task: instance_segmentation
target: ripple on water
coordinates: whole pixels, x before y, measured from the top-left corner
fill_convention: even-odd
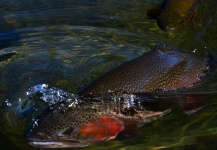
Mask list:
[[[25,127],[25,118],[20,118],[15,115],[16,108],[20,103],[18,98],[24,99],[25,92],[34,85],[43,83],[47,83],[63,89],[73,93],[85,84],[94,79],[106,71],[114,67],[123,62],[133,58],[152,48],[158,42],[162,42],[171,43],[171,45],[192,53],[197,48],[196,52],[205,50],[216,53],[215,49],[216,31],[216,2],[211,0],[204,3],[206,8],[210,8],[208,13],[204,28],[200,29],[188,29],[171,33],[167,33],[160,30],[154,20],[149,20],[146,15],[146,11],[151,7],[161,2],[159,1],[148,0],[144,1],[139,0],[107,1],[88,1],[84,0],[80,1],[62,0],[64,1],[46,0],[0,0],[1,9],[0,16],[0,55],[15,52],[16,54],[6,61],[0,63],[0,120],[1,148],[29,149],[23,136],[23,131]],[[190,116],[185,114],[178,104],[178,99],[174,98],[170,103],[163,101],[165,106],[170,105],[174,108],[171,114],[166,117],[152,123],[145,125],[141,130],[142,134],[140,137],[121,141],[113,140],[88,147],[87,149],[153,149],[167,149],[171,148],[184,149],[184,148],[197,149],[201,148],[208,149],[215,149],[216,135],[216,85],[215,73],[209,80],[205,81],[197,87],[188,91],[183,91],[187,94],[197,94],[202,93],[206,95],[206,106],[198,112]],[[7,104],[11,104],[10,108]]]

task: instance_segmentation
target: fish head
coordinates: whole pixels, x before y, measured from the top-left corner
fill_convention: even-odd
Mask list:
[[[77,147],[81,147],[85,144],[80,143],[79,140],[74,139],[70,136],[74,134],[76,131],[76,129],[69,125],[67,125],[67,119],[68,119],[63,110],[52,110],[49,108],[39,117],[33,120],[33,121],[29,126],[25,132],[25,136],[28,140],[28,142],[31,146],[35,147],[46,148],[60,148],[73,147],[73,146]],[[65,119],[63,119],[63,116],[65,116]]]

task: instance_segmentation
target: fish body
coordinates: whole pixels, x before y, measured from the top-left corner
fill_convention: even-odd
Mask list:
[[[83,97],[92,95],[93,96],[106,95],[110,92],[125,93],[137,94],[135,93],[152,93],[160,90],[165,91],[169,91],[178,89],[183,88],[189,88],[201,78],[209,67],[206,58],[198,58],[194,56],[187,54],[182,53],[170,48],[163,44],[158,44],[154,49],[142,55],[115,68],[107,73],[78,92],[78,95],[83,96]]]
[[[137,105],[137,100],[132,98],[135,93],[153,93],[158,90],[169,91],[181,88],[186,88],[190,87],[200,79],[208,68],[207,58],[199,58],[176,51],[163,44],[158,44],[154,49],[132,60],[125,63],[110,71],[78,92],[78,101],[70,102],[59,101],[32,122],[26,131],[25,135],[33,147],[47,148],[80,147],[90,145],[100,141],[106,141],[114,138],[122,133],[130,133],[128,127],[139,127],[145,123],[150,122],[159,118],[170,112],[170,108],[162,111],[157,111],[147,110],[139,105]],[[42,93],[43,97],[52,97],[59,100],[59,96],[65,98],[57,93],[51,96],[45,94],[54,92],[48,92],[50,88],[43,88]],[[95,96],[102,99],[97,99],[82,99],[89,96]],[[108,99],[103,99],[113,91],[113,97]]]
[[[156,18],[157,19],[157,23],[160,28],[167,31],[169,30],[173,30],[177,28],[179,28],[186,25],[197,25],[197,26],[201,25],[201,21],[202,23],[200,16],[197,11],[199,6],[199,4],[198,0],[164,0],[159,9],[157,8],[148,11],[148,13],[146,14],[152,18]]]
[[[62,103],[58,103],[51,109],[45,111],[43,115],[34,120],[32,124],[25,133],[25,136],[29,139],[29,144],[34,147],[47,148],[79,147],[82,147],[90,145],[100,141],[106,141],[114,138],[122,131],[126,130],[125,126],[135,125],[139,126],[144,123],[150,122],[159,118],[170,112],[170,108],[164,111],[148,111],[143,109],[139,109],[135,107],[125,107],[119,102],[109,101],[111,102],[99,102],[87,103],[71,105],[66,104]]]

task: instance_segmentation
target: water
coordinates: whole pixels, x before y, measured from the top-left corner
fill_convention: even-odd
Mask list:
[[[201,16],[203,19],[203,27],[188,27],[172,32],[165,32],[158,28],[155,20],[149,19],[146,15],[147,10],[159,4],[161,0],[123,0],[119,1],[111,0],[84,0],[78,1],[64,0],[60,1],[54,0],[1,0],[0,4],[1,8],[0,13],[0,55],[9,57],[0,57],[0,109],[1,113],[0,122],[0,140],[1,148],[22,149],[34,149],[28,145],[26,140],[23,136],[23,131],[25,127],[25,118],[19,118],[16,113],[17,108],[26,97],[26,92],[31,87],[38,84],[45,83],[65,90],[69,92],[74,93],[89,82],[110,69],[147,51],[154,47],[158,42],[163,42],[183,51],[197,55],[202,55],[207,52],[215,56],[216,52],[216,26],[217,24],[216,11],[217,2],[213,0],[201,1]],[[216,108],[217,103],[216,99],[217,97],[216,93],[217,85],[216,72],[210,75],[193,89],[185,91],[185,93],[196,94],[201,94],[205,99],[205,107],[193,115],[186,115],[180,106],[177,98],[173,96],[174,100],[168,99],[157,105],[171,105],[173,111],[169,115],[157,121],[147,124],[141,128],[142,135],[137,138],[122,140],[113,140],[97,144],[86,148],[87,149],[155,149],[214,149],[217,147],[215,143],[217,135]]]

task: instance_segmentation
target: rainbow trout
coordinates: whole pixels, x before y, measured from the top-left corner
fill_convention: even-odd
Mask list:
[[[162,44],[158,44],[154,49],[132,60],[125,63],[110,71],[78,92],[78,99],[70,102],[58,102],[55,104],[32,122],[25,134],[28,139],[30,144],[35,147],[48,148],[75,147],[80,147],[89,145],[101,141],[113,139],[118,135],[129,130],[133,126],[139,127],[144,123],[150,122],[159,118],[170,112],[170,108],[157,111],[148,110],[138,104],[139,102],[133,98],[136,93],[149,93],[153,94],[157,91],[169,91],[178,89],[191,87],[204,76],[209,67],[206,58],[199,58],[179,52]],[[51,96],[46,96],[49,91],[43,88],[38,89],[43,89],[41,93],[45,93],[44,97],[54,98],[52,94]],[[54,95],[63,97],[67,94],[60,95],[65,92],[58,92]],[[93,99],[93,97],[101,97],[101,100],[97,99]],[[49,93],[55,93],[51,89]],[[109,95],[110,98],[103,98]]]
[[[52,108],[48,108],[40,117],[36,118],[24,134],[29,139],[29,144],[34,147],[47,148],[55,148],[78,147],[82,147],[86,146],[102,141],[106,141],[114,138],[122,132],[131,132],[132,128],[139,127],[146,123],[150,122],[159,118],[170,112],[172,110],[168,109],[161,111],[150,111],[127,102],[128,100],[132,101],[132,97],[126,95],[124,102],[118,98],[111,101],[91,102],[86,101],[60,102],[55,104]],[[48,90],[43,90],[47,94]]]
[[[185,25],[194,25],[198,26],[201,25],[201,20],[200,16],[197,12],[197,11],[199,4],[198,0],[164,0],[162,4],[159,8],[152,9],[148,11],[147,15],[152,18],[157,19],[157,23],[160,28],[167,31],[169,30],[173,30],[177,28],[181,27]]]
[[[132,60],[125,63],[110,71],[78,92],[81,97],[92,96],[107,95],[112,92],[117,93],[128,93],[132,94],[141,93],[152,93],[158,91],[167,91],[176,90],[182,88],[187,88],[191,87],[204,76],[205,72],[209,69],[207,58],[198,58],[194,56],[185,54],[172,49],[167,46],[163,44],[158,44],[154,49]]]

